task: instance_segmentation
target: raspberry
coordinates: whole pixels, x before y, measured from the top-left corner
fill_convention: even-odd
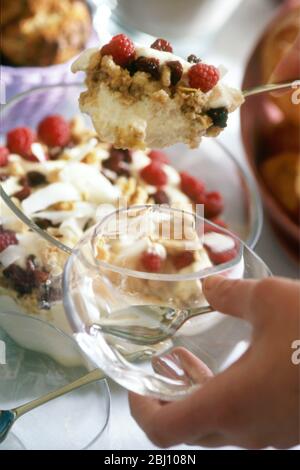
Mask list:
[[[180,173],[181,181],[181,190],[189,197],[194,201],[198,203],[202,203],[204,202],[200,202],[199,197],[203,195],[205,188],[204,183],[192,176],[185,172],[181,172],[183,173]]]
[[[173,51],[172,45],[166,40],[161,38],[157,39],[157,41],[156,39],[150,47],[157,50],[168,52],[172,53]]]
[[[219,230],[207,223],[204,223],[204,233],[215,232],[219,233],[223,233],[223,231],[221,229]],[[209,219],[215,224],[221,227],[226,229],[227,228],[227,224],[222,220],[217,218],[213,218]]]
[[[149,158],[153,161],[158,162],[164,164],[169,164],[170,162],[167,156],[164,152],[157,150],[151,150],[148,155]]]
[[[211,192],[206,194],[206,198],[204,210],[205,216],[205,218],[211,219],[217,216],[222,212],[224,208],[224,204],[222,195],[218,192]]]
[[[159,80],[160,76],[160,67],[159,60],[155,58],[149,58],[141,56],[134,61],[131,65],[130,63],[129,70],[131,75],[133,75],[138,71],[144,72],[150,74],[155,80]]]
[[[190,251],[185,251],[183,252],[173,256],[172,259],[172,261],[177,270],[183,269],[193,263],[195,259],[194,256],[194,252]]]
[[[10,230],[6,230],[1,227],[0,228],[0,252],[1,252],[9,246],[18,244],[18,241],[14,232]]]
[[[217,68],[213,66],[202,63],[199,63],[192,66],[188,72],[189,84],[192,88],[200,89],[204,93],[208,92],[216,85],[220,78],[220,74]]]
[[[3,167],[7,165],[8,163],[8,159],[9,151],[6,147],[2,146],[0,146],[0,167]]]
[[[191,63],[197,64],[197,63],[201,62],[201,59],[199,58],[194,54],[190,54],[187,59],[188,62]]]
[[[140,175],[146,183],[157,187],[164,186],[167,182],[167,176],[163,169],[161,168],[161,164],[157,162],[153,161],[148,165],[141,170]]]
[[[110,42],[102,47],[101,52],[102,56],[107,55],[111,55],[115,63],[120,66],[124,67],[130,63],[134,59],[135,55],[135,47],[133,42],[125,34],[120,34],[113,37]]]
[[[162,190],[158,189],[157,192],[152,195],[152,197],[153,199],[156,204],[169,204],[169,198],[167,194]]]
[[[66,146],[69,142],[71,136],[69,123],[60,115],[50,115],[43,119],[40,123],[38,127],[38,136],[44,143],[50,147],[62,147]]]
[[[161,269],[163,260],[162,259],[158,254],[150,252],[144,252],[141,257],[141,261],[142,265],[147,271],[148,272],[159,272]]]
[[[205,246],[207,252],[212,263],[217,265],[225,263],[233,259],[237,256],[237,249],[235,248],[222,252],[213,252],[209,247]]]
[[[29,128],[25,127],[18,127],[8,132],[7,137],[7,146],[11,153],[16,153],[27,159],[31,159],[31,146],[36,139],[35,133]]]
[[[183,73],[183,69],[182,64],[178,61],[169,61],[165,63],[169,68],[171,72],[171,85],[174,86],[179,82],[181,78]]]
[[[228,111],[226,107],[221,107],[219,108],[212,108],[207,111],[207,115],[212,119],[214,126],[220,127],[221,128],[225,128],[227,125],[228,115]]]

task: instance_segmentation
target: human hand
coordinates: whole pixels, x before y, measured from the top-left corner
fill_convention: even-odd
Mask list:
[[[271,278],[259,281],[251,280],[230,280],[219,276],[208,279],[204,284],[204,292],[209,303],[217,310],[235,316],[243,318],[252,323],[253,331],[251,345],[241,358],[226,370],[214,377],[202,362],[190,353],[181,349],[175,351],[177,360],[181,360],[182,366],[186,373],[190,370],[191,379],[203,385],[191,395],[177,402],[166,403],[155,399],[130,393],[129,398],[132,415],[151,440],[160,447],[167,447],[179,444],[184,442],[191,445],[214,446],[235,445],[250,448],[261,448],[271,445],[278,448],[285,448],[295,445],[299,442],[299,367],[291,362],[292,343],[299,335],[299,282],[278,278]],[[163,362],[162,369],[166,371]]]

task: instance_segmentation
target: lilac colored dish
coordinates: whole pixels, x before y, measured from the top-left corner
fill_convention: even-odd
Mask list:
[[[76,55],[72,59],[64,63],[50,66],[40,67],[18,67],[3,65],[0,66],[1,85],[2,86],[3,94],[1,97],[1,104],[4,104],[16,95],[37,87],[58,84],[68,84],[80,81],[82,82],[84,78],[84,75],[80,76],[71,72],[71,64],[76,59]],[[93,29],[90,38],[85,47],[95,47],[98,43],[98,37],[96,32]]]

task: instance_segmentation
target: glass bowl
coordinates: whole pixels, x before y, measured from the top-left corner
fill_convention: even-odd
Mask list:
[[[270,272],[264,263],[236,236],[194,213],[157,205],[147,205],[118,210],[109,214],[91,230],[73,251],[65,266],[63,287],[65,310],[79,345],[86,355],[111,378],[124,387],[135,392],[167,400],[177,399],[194,390],[194,384],[169,379],[152,370],[148,360],[150,356],[163,354],[174,346],[184,346],[198,356],[215,372],[220,371],[230,360],[233,351],[247,344],[250,331],[249,324],[239,319],[213,311],[189,318],[190,314],[208,305],[201,289],[201,281],[208,276],[220,273],[231,278],[261,278],[269,276]],[[139,365],[128,363],[126,353],[141,349],[145,352]],[[179,325],[169,333],[167,325]],[[182,325],[179,319],[184,317]],[[149,344],[153,348],[147,351]]]
[[[1,312],[0,313],[0,381],[1,385],[0,402],[0,409],[9,409],[30,401],[73,381],[87,373],[89,365],[74,340],[52,326],[38,319],[11,312]],[[7,438],[0,446],[0,450],[42,449],[61,449],[72,450],[92,448],[107,448],[108,437],[107,433],[110,410],[110,395],[106,380],[101,380],[58,398],[26,414],[17,420]]]
[[[190,150],[182,145],[177,145],[166,150],[172,165],[179,170],[186,170],[203,180],[210,191],[219,190],[223,196],[225,205],[224,219],[230,229],[251,247],[255,246],[261,231],[262,217],[261,202],[254,182],[250,174],[217,139],[203,139],[200,149]],[[67,118],[80,114],[78,103],[78,97],[83,88],[81,84],[63,84],[37,88],[17,96],[4,107],[1,112],[1,140],[5,141],[5,134],[12,128],[19,126],[28,126],[34,129],[38,123],[45,115],[58,113]],[[62,304],[59,299],[50,305],[45,302],[40,302],[40,292],[34,292],[30,299],[24,297],[17,297],[16,292],[1,287],[1,293],[6,295],[5,299],[1,296],[1,301],[10,309],[17,309],[12,304],[12,298],[18,309],[32,313],[37,313],[44,319],[53,323],[65,331],[70,331],[65,317]],[[57,249],[67,259],[73,247],[64,245],[60,241],[41,229],[18,208],[0,186],[2,202],[2,206],[11,218],[15,217],[16,225],[21,220],[30,228],[32,232],[37,234],[35,244],[44,239],[45,249]],[[85,122],[90,125],[88,118]],[[60,278],[56,281],[59,285]]]

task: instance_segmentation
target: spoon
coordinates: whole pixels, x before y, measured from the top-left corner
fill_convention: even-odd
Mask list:
[[[186,309],[176,309],[168,307],[164,307],[155,305],[143,305],[139,306],[131,306],[124,309],[118,310],[107,318],[102,319],[100,323],[94,323],[89,330],[92,334],[98,331],[125,339],[135,344],[142,345],[152,345],[163,341],[172,337],[181,326],[188,320],[194,317],[212,312],[213,310],[209,305],[202,307],[198,307]]]
[[[254,88],[249,89],[242,92],[244,97],[246,98],[246,97],[254,95],[268,92],[272,92],[289,88],[294,88],[292,87],[300,86],[300,79],[297,79],[292,81],[274,84],[266,84],[254,87]]]
[[[105,376],[100,369],[95,369],[76,380],[56,390],[44,395],[41,397],[12,409],[8,410],[0,410],[0,444],[5,440],[10,430],[18,418],[30,411],[52,400],[83,386],[105,378]],[[125,354],[127,360],[132,362],[151,357],[154,354],[158,351],[149,348],[143,350]]]

